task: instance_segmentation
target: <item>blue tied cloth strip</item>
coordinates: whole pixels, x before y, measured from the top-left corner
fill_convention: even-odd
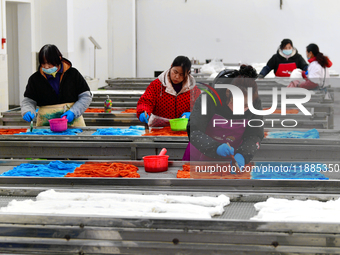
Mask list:
[[[24,163],[17,166],[12,169],[1,174],[0,176],[14,176],[37,177],[64,177],[68,172],[73,173],[75,169],[76,168],[80,166],[82,164],[70,163],[64,163],[60,161],[54,161],[47,164],[36,164]]]
[[[312,130],[304,131],[283,131],[271,132],[273,131],[268,132],[267,138],[291,138],[310,139],[316,139],[320,138],[319,133],[316,129],[310,129]]]
[[[145,133],[145,127],[141,126],[130,126],[130,127],[125,129],[117,128],[110,128],[96,129],[98,130],[91,135],[105,135],[124,136],[140,136]]]
[[[60,132],[54,132],[49,129],[35,129],[31,132],[22,132],[15,135],[78,135],[76,134],[80,133],[84,131],[82,129],[78,129],[74,128],[76,129],[67,129],[66,131]]]
[[[251,179],[290,179],[323,180],[328,180],[329,178],[325,176],[325,175],[321,173],[329,170],[325,165],[320,163],[302,162],[256,162],[255,166],[252,170],[251,175]]]

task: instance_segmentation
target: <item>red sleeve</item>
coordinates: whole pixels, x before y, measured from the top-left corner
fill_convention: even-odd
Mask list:
[[[137,106],[137,118],[139,118],[140,114],[146,111],[150,116],[152,113],[156,102],[157,96],[160,92],[161,87],[161,83],[158,78],[157,80],[152,81],[138,101]]]
[[[317,87],[319,85],[313,82],[308,79],[306,79],[306,81],[302,83],[299,84],[299,87],[307,89],[313,89]]]
[[[330,68],[332,65],[332,61],[331,63],[330,59],[326,59],[328,60],[328,65],[326,67]]]

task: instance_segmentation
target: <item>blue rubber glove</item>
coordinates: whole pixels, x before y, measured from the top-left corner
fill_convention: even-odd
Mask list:
[[[305,71],[305,74],[308,75],[308,71],[309,70]]]
[[[185,116],[185,118],[188,118],[189,119],[191,113],[189,112],[184,112],[181,116],[181,118]]]
[[[24,120],[28,122],[30,122],[34,119],[35,115],[31,112],[27,112],[23,117]]]
[[[227,157],[225,156],[233,155],[234,153],[234,148],[225,143],[221,145],[217,148],[216,153],[220,156]]]
[[[237,153],[234,157],[241,171],[242,171],[245,164],[245,160],[243,156],[244,155],[242,155],[239,153]],[[231,160],[230,165],[232,165],[232,161]]]
[[[74,113],[71,111],[70,110],[66,111],[63,115],[62,113],[61,118],[65,116],[66,116],[67,119],[69,123],[73,121],[75,117]]]
[[[139,119],[142,123],[143,122],[148,123],[149,116],[150,115],[146,114],[147,115],[146,117],[144,112],[140,114]]]

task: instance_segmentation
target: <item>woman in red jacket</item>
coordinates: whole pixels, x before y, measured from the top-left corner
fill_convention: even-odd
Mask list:
[[[196,86],[194,77],[190,75],[191,65],[191,61],[186,56],[177,56],[174,60],[170,68],[159,75],[157,79],[151,82],[144,93],[139,100],[137,104],[137,116],[141,122],[149,123],[148,122],[151,113],[160,117],[171,119],[182,117],[184,116],[189,119],[191,106],[193,106],[194,102],[200,93],[200,89]]]

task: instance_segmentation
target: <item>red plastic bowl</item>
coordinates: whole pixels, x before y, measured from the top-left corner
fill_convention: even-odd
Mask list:
[[[67,120],[65,115],[63,118],[57,118],[49,120],[50,126],[51,131],[56,132],[62,132],[67,130]]]
[[[168,169],[168,161],[169,155],[160,156],[158,155],[150,155],[152,156],[147,156],[143,157],[144,163],[144,167],[146,172],[160,172],[167,171]]]

